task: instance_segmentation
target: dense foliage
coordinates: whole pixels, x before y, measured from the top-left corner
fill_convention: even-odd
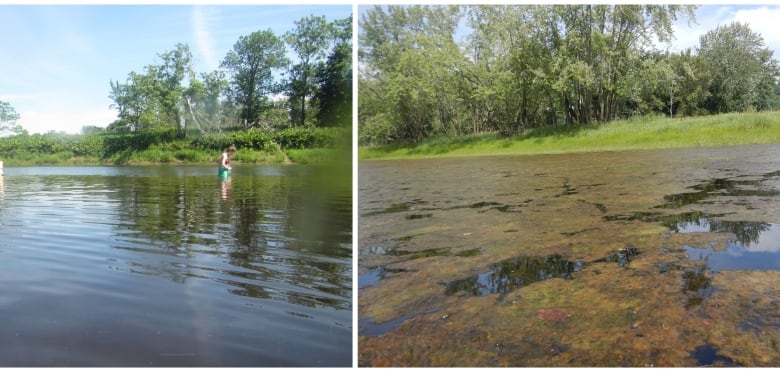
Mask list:
[[[375,6],[361,14],[359,41],[359,140],[361,144],[416,143],[430,137],[486,133],[515,134],[546,127],[573,128],[635,116],[661,113],[671,117],[770,109],[777,103],[779,68],[760,35],[753,33],[747,25],[736,23],[720,27],[702,36],[698,48],[675,52],[661,50],[673,37],[673,23],[681,16],[693,20],[695,6],[669,5],[577,5]],[[465,32],[459,44],[454,37]]]
[[[257,31],[240,37],[221,62],[219,70],[197,74],[188,44],[178,44],[171,50],[158,54],[159,62],[145,66],[142,72],[130,72],[125,82],[110,81],[110,96],[113,102],[111,107],[117,110],[119,119],[107,127],[110,132],[128,133],[169,128],[175,128],[178,136],[183,138],[195,131],[202,133],[217,133],[237,127],[244,129],[261,128],[270,131],[296,126],[310,128],[319,127],[348,126],[351,122],[351,58],[344,58],[346,52],[351,55],[351,16],[330,22],[323,16],[312,15],[295,22],[297,28],[281,36],[274,34],[270,29]],[[296,64],[288,53],[288,48],[295,52]],[[350,110],[342,109],[349,104]]]
[[[225,148],[234,144],[239,150],[235,157],[239,162],[260,163],[281,163],[288,150],[304,149],[311,154],[298,153],[300,161],[310,163],[325,160],[321,158],[330,154],[322,149],[336,149],[343,138],[348,138],[351,133],[348,128],[291,128],[274,132],[253,128],[247,131],[237,130],[225,133],[209,133],[192,135],[181,139],[176,128],[149,129],[131,133],[94,132],[82,134],[64,134],[51,132],[46,134],[22,134],[0,138],[0,158],[10,165],[79,163],[84,164],[125,164],[182,162],[211,164]]]

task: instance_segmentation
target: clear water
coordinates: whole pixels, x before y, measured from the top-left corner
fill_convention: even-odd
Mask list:
[[[219,180],[213,167],[51,167],[5,168],[0,198],[0,366],[350,366],[352,357],[351,190],[324,184],[315,169],[303,167],[240,167],[226,183]]]

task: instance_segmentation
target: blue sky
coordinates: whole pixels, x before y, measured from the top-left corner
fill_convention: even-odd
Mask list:
[[[144,66],[159,63],[158,54],[172,49],[179,42],[188,44],[193,54],[196,72],[213,71],[239,37],[258,30],[272,29],[278,36],[294,27],[293,22],[309,15],[323,15],[331,21],[351,14],[353,2],[340,1],[318,6],[316,1],[302,3],[292,0],[285,5],[255,4],[213,5],[169,2],[176,5],[84,5],[15,5],[0,0],[0,100],[9,102],[21,116],[19,123],[31,133],[44,133],[51,130],[78,133],[84,125],[105,126],[116,119],[116,111],[109,108],[109,80],[124,82],[130,71],[142,72]],[[700,35],[719,26],[737,21],[749,24],[752,30],[763,35],[767,47],[775,51],[776,58],[780,60],[780,29],[774,25],[780,18],[780,4],[736,5],[712,3],[699,7],[696,23],[690,26],[683,19],[676,24],[676,41],[670,48],[674,50],[697,46]],[[364,0],[354,0],[361,9],[372,3]],[[442,0],[425,3],[446,4]]]
[[[296,27],[293,22],[310,15],[324,16],[330,21],[350,16],[352,4],[307,5],[288,2],[291,5],[251,4],[217,5],[119,5],[115,4],[35,5],[0,4],[0,100],[10,103],[20,115],[19,123],[31,133],[44,133],[52,130],[78,134],[84,125],[106,126],[116,119],[116,111],[109,108],[110,80],[124,82],[131,71],[142,72],[145,65],[161,63],[158,54],[174,49],[177,43],[187,43],[193,55],[195,72],[212,72],[239,38],[255,31],[270,29],[279,36]]]

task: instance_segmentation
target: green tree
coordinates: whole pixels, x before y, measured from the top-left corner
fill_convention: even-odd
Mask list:
[[[288,32],[283,36],[285,41],[297,55],[299,62],[293,65],[289,71],[290,79],[288,87],[289,98],[291,105],[291,114],[294,125],[304,125],[306,121],[306,112],[307,100],[313,97],[316,93],[315,75],[321,61],[326,55],[333,25],[327,22],[325,16],[312,16],[295,21],[296,28]]]
[[[129,72],[126,83],[111,82],[111,91],[109,96],[114,102],[109,106],[118,110],[118,120],[108,126],[109,131],[128,132],[136,132],[161,127],[165,125],[163,120],[162,109],[158,94],[160,90],[155,66],[146,66],[146,73]]]
[[[707,63],[704,68],[712,75],[711,94],[705,103],[706,110],[713,113],[723,113],[756,109],[761,110],[768,108],[775,89],[777,79],[780,74],[777,63],[773,56],[773,51],[765,47],[764,41],[761,35],[753,32],[748,25],[737,22],[724,26],[720,26],[701,36],[698,57]]]
[[[549,7],[537,6],[505,5],[501,6],[479,6],[470,8],[468,22],[474,31],[468,40],[470,64],[462,76],[469,82],[462,85],[464,102],[470,107],[474,133],[483,130],[498,131],[508,135],[555,121],[552,102],[554,77],[559,75],[559,71],[552,71],[556,54],[548,35],[548,23],[553,20]]]
[[[333,22],[332,37],[333,47],[325,62],[317,69],[316,80],[319,87],[316,93],[316,101],[318,105],[317,118],[319,126],[326,126],[351,125],[352,120],[352,16]]]
[[[551,33],[560,38],[561,52],[565,57],[564,71],[569,64],[580,65],[573,71],[580,71],[579,77],[568,83],[562,82],[557,85],[562,97],[562,103],[569,122],[586,123],[594,120],[605,121],[620,117],[622,110],[628,102],[626,95],[637,91],[636,69],[644,51],[652,47],[654,39],[664,42],[670,41],[673,36],[673,23],[681,14],[692,18],[695,6],[618,4],[620,5],[561,5],[554,8],[560,21],[551,23],[553,28],[562,27]]]
[[[452,38],[461,15],[457,6],[388,6],[386,10],[379,6],[369,9],[361,20],[360,51],[359,56],[363,63],[360,78],[361,104],[380,114],[383,120],[376,121],[364,116],[359,117],[359,125],[371,132],[371,126],[390,124],[391,133],[386,133],[390,138],[409,140],[415,142],[435,133],[443,133],[456,126],[456,96],[453,92],[453,80],[451,76],[462,61],[462,54]]]
[[[118,120],[108,126],[110,131],[139,131],[161,127],[175,127],[180,136],[186,136],[186,121],[183,114],[186,106],[185,88],[182,82],[187,78],[192,76],[191,53],[187,44],[177,44],[175,49],[157,55],[162,59],[162,63],[144,66],[144,73],[130,72],[124,84],[114,80],[110,82],[111,90],[109,96],[113,102],[110,107],[118,110]]]
[[[701,59],[691,53],[691,49],[687,49],[678,53],[660,52],[654,52],[643,55],[640,59],[638,68],[634,70],[627,80],[634,80],[634,91],[626,96],[629,100],[627,104],[628,110],[640,115],[652,112],[661,113],[670,117],[699,115],[705,112],[703,108],[704,101],[709,97],[709,88],[711,84],[711,78],[702,67]]]
[[[0,134],[11,134],[13,135],[24,134],[27,132],[16,122],[20,117],[16,111],[9,103],[4,101],[0,101]]]
[[[285,54],[284,44],[270,29],[265,31],[258,31],[246,36],[241,36],[233,48],[221,63],[221,67],[232,73],[230,96],[235,105],[240,109],[239,117],[245,130],[259,124],[259,117],[265,111],[272,108],[268,95],[279,92],[279,86],[274,82],[273,70],[282,68],[288,65],[289,61]]]
[[[185,137],[187,129],[183,114],[184,106],[184,94],[186,89],[182,84],[185,78],[192,77],[193,73],[192,62],[192,55],[188,45],[179,43],[171,50],[158,55],[162,60],[162,64],[148,69],[150,73],[155,72],[157,81],[154,85],[157,88],[156,97],[159,101],[162,112],[178,131],[180,136]]]
[[[189,79],[189,85],[184,92],[184,103],[190,119],[198,128],[201,133],[209,133],[215,131],[221,132],[222,128],[231,123],[230,117],[232,114],[228,102],[225,98],[229,85],[225,72],[220,70],[216,70],[209,73],[201,73],[199,77],[193,76]]]

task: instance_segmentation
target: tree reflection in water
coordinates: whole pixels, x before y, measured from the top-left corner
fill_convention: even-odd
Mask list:
[[[192,258],[204,255],[226,257],[232,268],[224,269],[205,268],[191,262],[186,264],[157,260],[130,263],[138,273],[167,277],[175,281],[185,281],[189,277],[213,277],[218,281],[232,286],[231,293],[258,298],[274,298],[311,307],[320,306],[350,309],[351,298],[351,191],[347,189],[336,191],[319,189],[315,179],[305,174],[284,174],[277,176],[234,176],[224,181],[214,176],[165,177],[109,177],[100,182],[110,182],[120,204],[117,231],[119,242],[114,248],[146,251],[152,253]],[[287,290],[282,290],[275,283],[288,283]]]

